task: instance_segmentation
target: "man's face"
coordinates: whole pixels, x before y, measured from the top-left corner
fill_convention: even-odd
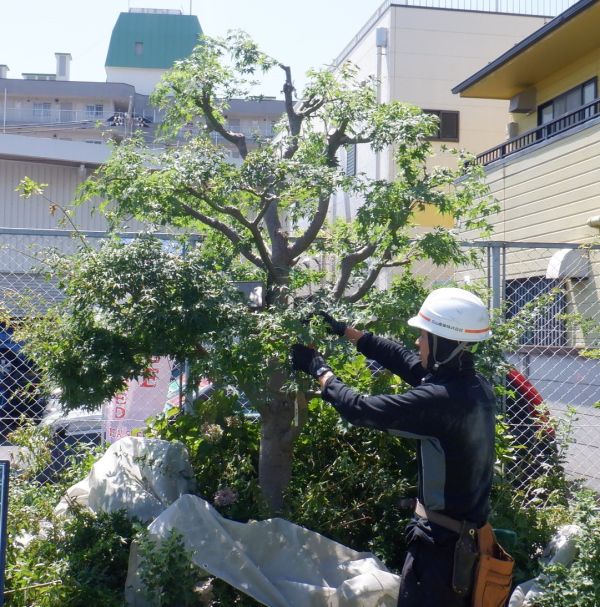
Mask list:
[[[421,329],[420,331],[420,335],[414,344],[418,347],[421,363],[424,369],[427,369],[427,366],[429,354],[429,346],[428,335],[426,331]]]

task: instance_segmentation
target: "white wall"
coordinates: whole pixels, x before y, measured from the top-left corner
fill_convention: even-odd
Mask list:
[[[417,105],[425,109],[460,111],[460,141],[446,144],[451,147],[460,147],[476,153],[494,146],[505,139],[508,119],[508,107],[505,101],[463,99],[451,93],[453,87],[545,23],[545,19],[540,17],[396,6],[391,6],[354,46],[344,58],[358,66],[362,77],[377,74],[376,28],[383,27],[389,28],[388,46],[382,59],[381,87],[382,101],[399,100]],[[361,145],[357,151],[357,170],[375,176],[376,158],[366,145]],[[392,178],[396,171],[390,151],[382,153],[379,172],[380,178]],[[344,216],[345,196],[341,193],[336,199],[334,216]],[[352,214],[356,209],[360,200],[351,200]]]
[[[110,67],[106,66],[107,82],[124,83],[134,86],[137,93],[146,95],[150,95],[166,70],[164,69],[138,68],[132,68]]]

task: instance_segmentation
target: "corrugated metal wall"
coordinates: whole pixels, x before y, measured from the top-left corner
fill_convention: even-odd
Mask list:
[[[74,210],[73,221],[80,229],[91,230],[106,230],[107,224],[102,215],[92,213],[90,203],[79,207],[73,207],[72,200],[77,187],[88,175],[88,171],[82,172],[78,167],[64,166],[55,164],[6,160],[0,158],[0,227],[39,228],[61,228],[62,213],[57,212],[53,215],[50,211],[50,203],[41,196],[35,196],[27,200],[22,199],[16,189],[22,179],[26,176],[37,182],[49,184],[44,193],[50,200],[63,206]]]

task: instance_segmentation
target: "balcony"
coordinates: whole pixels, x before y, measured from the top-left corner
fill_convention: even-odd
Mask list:
[[[111,118],[117,115],[125,115],[124,113],[111,111],[66,110],[50,108],[31,108],[25,109],[8,107],[0,118],[2,122],[1,126],[6,128],[6,131],[29,126],[35,126],[64,125],[66,128],[69,124],[80,128],[86,126],[89,128],[94,127],[98,122],[105,123]],[[143,116],[151,123],[155,116]]]
[[[526,132],[480,154],[476,158],[477,163],[485,166],[540,143],[548,141],[557,136],[596,118],[600,115],[600,97],[592,102],[541,126]]]

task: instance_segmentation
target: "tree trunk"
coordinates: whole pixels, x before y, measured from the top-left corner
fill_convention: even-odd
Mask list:
[[[259,460],[259,482],[262,493],[272,514],[281,513],[284,505],[283,494],[291,479],[293,456],[293,444],[306,419],[307,413],[306,400],[303,394],[291,394],[283,391],[283,387],[289,379],[288,371],[277,361],[272,361],[270,365],[270,373],[267,391],[270,397],[267,403],[261,407],[261,438]],[[267,305],[283,308],[290,304],[288,290],[290,267],[283,244],[277,241],[272,247],[280,253],[273,259],[278,271],[277,275],[269,277],[267,288]]]
[[[293,455],[293,443],[299,432],[299,424],[295,419],[295,404],[289,396],[281,395],[266,406],[261,413],[261,436],[259,466],[259,481],[262,493],[272,513],[277,514],[283,510],[283,494],[291,478]]]

